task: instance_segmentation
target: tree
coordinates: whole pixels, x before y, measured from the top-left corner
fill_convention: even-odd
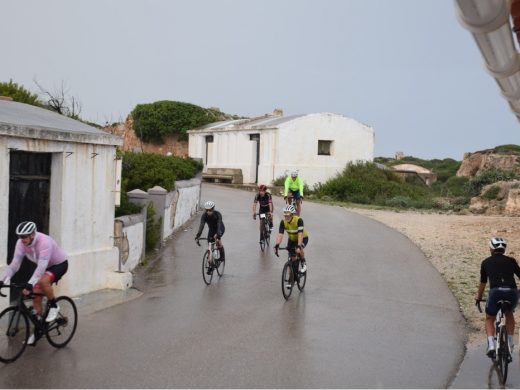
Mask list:
[[[80,119],[81,105],[78,99],[73,96],[68,95],[68,90],[67,90],[64,82],[62,81],[60,88],[55,88],[55,92],[51,92],[47,89],[42,86],[35,80],[34,81],[40,90],[40,92],[46,97],[45,104],[49,109],[58,113],[74,119]]]
[[[28,104],[36,106],[42,106],[42,104],[39,100],[37,95],[32,93],[26,89],[22,86],[15,83],[11,80],[8,82],[0,82],[0,96],[6,96],[11,97],[14,101]]]

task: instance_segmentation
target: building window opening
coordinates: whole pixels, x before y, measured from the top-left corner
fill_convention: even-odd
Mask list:
[[[332,145],[333,141],[327,140],[318,140],[318,155],[331,155],[332,153]]]

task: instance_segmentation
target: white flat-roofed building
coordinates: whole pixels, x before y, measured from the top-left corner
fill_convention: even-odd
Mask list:
[[[374,132],[373,128],[348,117],[332,113],[318,113],[280,117],[280,110],[275,110],[275,114],[249,119],[242,119],[215,123],[189,131],[189,157],[203,159],[204,170],[211,168],[242,169],[243,183],[261,183],[270,184],[275,180],[293,170],[298,170],[303,180],[310,186],[327,180],[343,170],[347,163],[358,161],[372,161],[374,152]]]

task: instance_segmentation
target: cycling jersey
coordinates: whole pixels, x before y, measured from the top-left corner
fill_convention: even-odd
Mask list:
[[[302,232],[304,237],[308,237],[308,232],[304,226],[303,219],[295,215],[294,215],[289,223],[284,219],[280,223],[279,229],[279,233],[282,234],[287,230],[289,241],[298,241],[298,233]]]
[[[304,196],[303,189],[304,184],[302,179],[298,176],[295,180],[290,176],[288,176],[285,181],[284,188],[284,197],[286,197],[288,193],[289,189],[291,192],[295,191],[299,191],[299,195],[303,197]]]
[[[212,238],[216,233],[218,237],[222,237],[225,231],[225,226],[224,226],[221,213],[215,210],[214,210],[210,216],[207,212],[202,213],[199,229],[197,235],[198,237],[202,233],[205,223],[207,223],[209,231],[208,234],[208,239]]]
[[[38,265],[28,283],[34,286],[44,274],[47,269],[53,266],[67,261],[67,255],[57,244],[54,239],[47,235],[39,232],[36,232],[32,243],[28,246],[24,245],[21,239],[17,239],[14,255],[12,261],[0,276],[0,280],[4,281],[11,278],[20,268],[23,258],[26,257],[32,262]]]
[[[269,212],[270,210],[270,204],[272,204],[272,197],[270,193],[266,192],[264,196],[260,196],[260,193],[255,194],[254,203],[259,203],[260,208],[259,212],[262,213]]]
[[[490,282],[490,288],[507,287],[516,289],[517,287],[514,277],[515,273],[520,279],[520,268],[517,262],[514,258],[498,253],[496,253],[486,259],[481,264],[481,277],[480,279],[481,283],[486,283],[488,278]]]

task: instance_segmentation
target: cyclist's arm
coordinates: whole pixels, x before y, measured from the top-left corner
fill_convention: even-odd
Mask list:
[[[206,220],[206,212],[204,212],[201,217],[200,223],[198,231],[196,235],[199,236],[200,236],[204,228],[204,227]]]
[[[19,269],[21,265],[23,259],[25,255],[23,249],[23,245],[19,239],[16,243],[15,250],[13,258],[11,262],[4,270],[0,276],[0,281],[5,281],[11,278]]]
[[[515,262],[514,271],[515,275],[520,279],[520,267],[517,262],[515,258]]]
[[[477,300],[481,300],[483,296],[485,290],[486,284],[487,283],[480,283],[477,294],[476,298]]]
[[[280,220],[279,231],[276,238],[276,245],[280,245],[281,241],[282,242],[285,229],[284,230],[284,226],[283,219],[281,222]]]
[[[37,245],[40,246],[38,253],[37,266],[33,274],[29,280],[28,283],[34,286],[40,279],[44,274],[46,270],[50,260],[52,253],[52,245],[50,240],[44,240],[41,238]]]
[[[303,181],[299,176],[298,179],[298,183],[300,195],[302,197],[304,196],[303,187],[304,189]]]
[[[269,211],[272,215],[273,209],[272,197],[270,194],[269,196]]]
[[[220,239],[223,236],[224,232],[224,226],[222,216],[220,213],[216,213],[217,215],[217,234]]]
[[[284,186],[284,197],[287,197],[288,192],[290,183],[290,177],[288,176],[285,181]]]
[[[298,226],[298,234],[297,238],[298,240],[298,244],[300,247],[303,243],[304,233],[303,235],[304,229],[304,224],[302,219],[300,218],[299,218],[297,226]]]
[[[480,277],[480,283],[477,294],[476,299],[481,300],[484,293],[487,282],[487,278],[488,278],[485,268],[483,264],[481,264]]]

